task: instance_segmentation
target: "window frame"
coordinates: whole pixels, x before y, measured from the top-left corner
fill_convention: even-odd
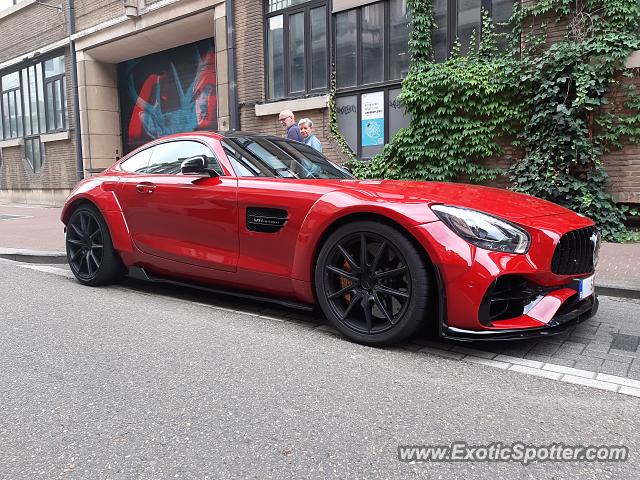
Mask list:
[[[41,172],[46,162],[45,149],[40,137],[46,134],[68,131],[68,101],[66,89],[67,59],[65,49],[50,52],[45,55],[23,62],[0,73],[0,79],[7,75],[18,74],[18,87],[3,91],[0,83],[0,116],[4,116],[5,106],[4,99],[5,93],[12,94],[14,99],[19,99],[21,118],[17,117],[17,135],[11,135],[11,125],[9,121],[9,135],[5,137],[5,130],[4,117],[1,123],[3,128],[0,132],[0,140],[21,138],[23,141],[22,152],[33,173],[37,174]],[[63,119],[63,128],[48,129],[49,119],[47,109],[47,95],[46,91],[47,79],[45,75],[44,63],[61,56],[65,71],[48,79],[61,80],[61,103]],[[31,75],[29,71],[32,67],[35,75],[36,123],[39,131],[34,132],[31,114],[31,92],[29,86],[29,79]],[[39,142],[39,157],[35,163],[33,158],[29,158],[27,154],[27,143],[35,141]],[[39,108],[39,102],[41,98],[41,93],[44,104],[44,125],[42,125]],[[38,91],[38,70],[42,79],[42,92]],[[57,109],[54,104],[53,114],[57,115]],[[27,119],[27,109],[30,113]],[[27,130],[27,121],[30,125]]]
[[[180,142],[194,142],[202,145],[212,154],[207,157],[216,161],[218,168],[216,172],[223,172],[217,176],[227,176],[220,160],[214,150],[206,141],[196,138],[173,138],[158,142],[146,145],[132,152],[125,158],[118,162],[116,169],[122,172],[133,175],[160,176],[169,176],[173,177],[178,176],[182,176],[178,173],[174,174],[170,173],[161,173],[139,172],[127,170],[122,167],[125,163],[134,157],[144,152],[166,144]],[[150,167],[155,152],[152,150],[146,167]]]
[[[330,0],[309,0],[272,12],[268,12],[268,0],[263,1],[263,30],[264,60],[264,86],[265,98],[267,102],[275,102],[288,99],[304,98],[327,92],[330,84],[331,39],[332,26],[331,17]],[[289,28],[289,17],[299,13],[304,13],[304,61],[305,87],[304,91],[292,92],[290,79]],[[269,80],[269,19],[282,15],[283,57],[284,96],[274,97],[269,96],[270,85]],[[325,7],[325,58],[327,66],[325,86],[313,88],[312,69],[312,43],[311,20],[311,10],[320,7]]]
[[[0,139],[4,140],[24,137],[24,113],[21,109],[19,116],[17,110],[19,105],[22,110],[22,82],[20,72],[18,69],[19,86],[7,90],[3,90],[0,83],[0,114],[3,118],[2,124],[3,130],[0,134]],[[13,135],[12,131],[11,120],[13,118],[9,109],[11,102],[7,102],[7,118],[4,117],[5,109],[5,95],[12,98],[16,109],[15,113],[16,131],[16,135]],[[5,76],[16,72],[17,71],[12,71],[4,74],[5,75],[0,75],[0,79]],[[5,137],[5,131],[9,132]]]
[[[67,98],[65,72],[49,77],[44,76],[44,71],[43,73],[43,89],[45,105],[45,129],[46,133],[55,133],[68,130],[68,109],[64,108],[67,103]],[[56,101],[57,99],[57,95],[55,89],[55,83],[60,82],[61,105],[63,106],[62,115],[62,124],[59,128],[57,125],[58,113]],[[52,85],[53,118],[48,118],[48,106],[49,96],[47,86]],[[50,123],[53,122],[53,128],[50,128]],[[44,61],[42,64],[43,71],[44,69]]]
[[[336,84],[336,89],[337,93],[344,94],[352,92],[359,92],[365,89],[382,89],[401,84],[404,78],[390,79],[391,66],[390,62],[391,6],[390,0],[380,0],[335,13],[336,16],[350,12],[355,10],[356,16],[356,85],[340,87]],[[364,59],[363,53],[362,30],[363,21],[362,18],[362,8],[381,3],[383,4],[384,17],[383,33],[384,37],[383,44],[383,80],[377,82],[363,83],[363,68],[362,64]],[[332,19],[331,31],[333,63],[337,63],[337,22]]]
[[[446,0],[446,49],[447,54],[445,60],[449,58],[458,34],[458,28],[459,0]],[[482,35],[482,11],[485,10],[492,19],[493,15],[493,0],[480,0],[481,15],[479,21],[479,27],[476,33],[479,37]],[[520,2],[520,0],[512,0],[513,3]]]
[[[354,152],[359,159],[370,159],[374,157],[362,157],[363,150],[362,141],[362,117],[361,98],[363,94],[373,93],[383,91],[384,93],[384,137],[385,141],[382,146],[384,146],[392,140],[390,130],[390,109],[389,100],[391,91],[401,88],[400,82],[373,85],[365,88],[360,87],[357,89],[351,88],[340,92],[335,98],[350,96],[356,96],[356,148]]]

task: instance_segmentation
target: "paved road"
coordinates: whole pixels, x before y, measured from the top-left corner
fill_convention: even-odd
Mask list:
[[[638,470],[638,398],[396,349],[376,349],[355,345],[316,327],[315,319],[294,318],[285,322],[210,308],[221,301],[198,294],[161,295],[138,284],[104,288],[87,288],[66,277],[28,269],[0,259],[0,478],[366,478],[634,478]],[[631,450],[631,461],[623,463],[499,464],[408,464],[397,461],[398,444],[444,444],[461,439],[473,444],[522,441],[538,444],[626,444]],[[640,307],[632,305],[630,315],[638,315]]]

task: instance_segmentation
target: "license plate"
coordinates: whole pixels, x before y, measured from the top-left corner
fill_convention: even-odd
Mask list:
[[[594,274],[592,276],[579,280],[579,290],[578,288],[579,296],[579,301],[590,296],[594,294]]]

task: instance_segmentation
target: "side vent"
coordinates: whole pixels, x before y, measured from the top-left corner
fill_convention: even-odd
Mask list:
[[[282,229],[288,220],[288,214],[286,210],[272,208],[256,207],[248,207],[247,209],[246,218],[247,230],[266,233],[275,233]]]

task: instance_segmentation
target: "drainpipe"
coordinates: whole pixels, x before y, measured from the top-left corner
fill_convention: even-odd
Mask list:
[[[77,64],[75,42],[72,37],[75,33],[75,19],[74,0],[67,0],[67,28],[72,67],[71,71],[72,83],[72,90],[74,98],[74,124],[76,147],[76,171],[78,181],[82,180],[84,176],[83,153],[82,149],[81,128],[79,102]]]
[[[230,130],[240,130],[240,120],[238,106],[236,72],[235,41],[235,28],[233,2],[232,0],[225,0],[225,11],[227,27],[227,45],[228,67],[228,77],[229,85],[228,89],[229,101]]]

